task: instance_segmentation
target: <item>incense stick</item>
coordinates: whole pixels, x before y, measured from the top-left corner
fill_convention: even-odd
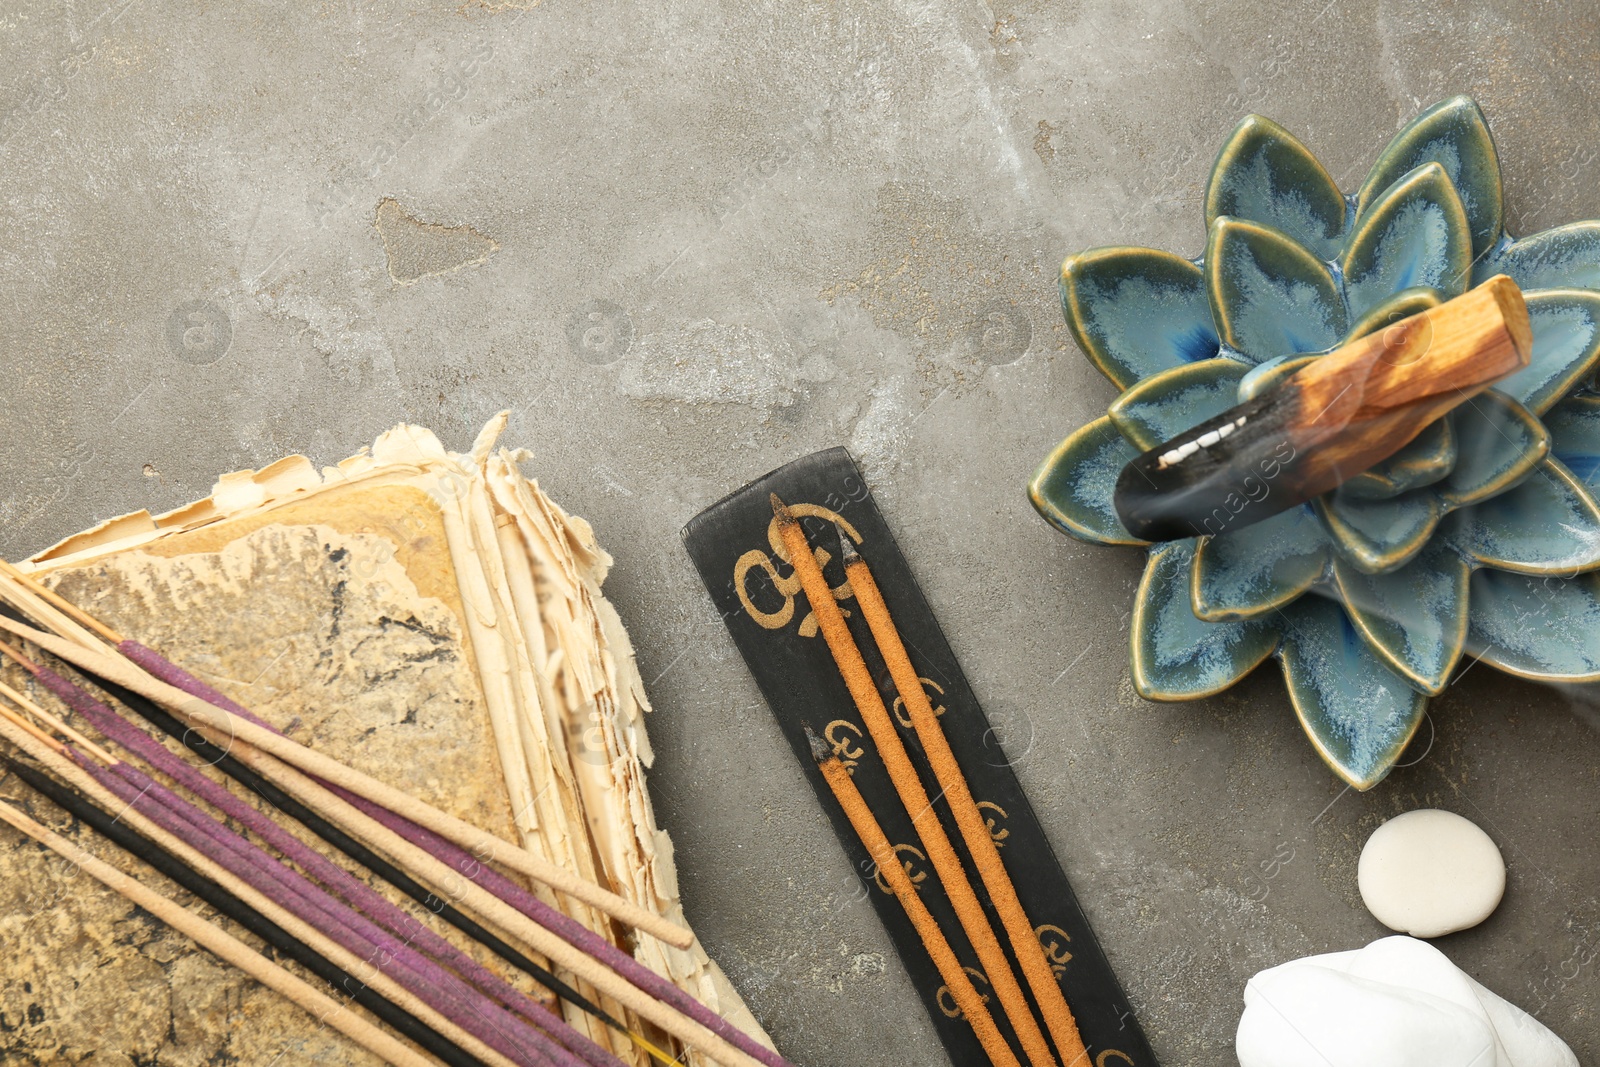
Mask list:
[[[118,816],[196,870],[219,883],[280,926],[348,972],[361,974],[364,980],[386,998],[420,1018],[455,1043],[492,1067],[517,1067],[511,1061],[470,1034],[367,960],[343,947],[298,916],[206,856],[183,837],[171,833],[147,817],[139,808],[121,802],[118,797],[69,759],[58,754],[0,716],[0,735],[100,806],[118,811]]]
[[[985,822],[897,630],[872,573],[847,536],[840,534],[842,559],[851,588],[911,718],[918,739],[951,808],[965,844],[999,916],[1064,1066],[1073,1067],[1090,1059],[1075,1020],[1040,945]]]
[[[445,847],[516,902],[515,907],[473,884],[462,888],[472,907],[603,991],[634,1012],[650,1019],[669,1033],[724,1063],[756,1062],[771,1067],[788,1067],[787,1061],[607,941],[519,887],[420,821],[401,836],[286,762],[245,742],[244,734],[286,740],[166,684],[59,639],[0,617],[0,626],[19,634],[96,676],[110,663],[118,682],[136,675],[143,678],[144,691],[171,707],[175,696],[188,706],[197,704],[226,718],[235,731],[234,755],[246,764],[297,795],[370,846],[400,858],[437,886],[460,885],[460,874],[406,838],[428,833],[427,839],[436,849]],[[625,983],[596,963],[597,958],[623,976]]]
[[[1033,1067],[1055,1067],[1050,1049],[960,861],[917,774],[810,547],[799,521],[775,494],[771,497],[780,536],[830,651],[875,744],[894,787],[922,839],[931,862],[999,1000]]]
[[[215,882],[192,870],[154,843],[92,803],[37,770],[2,753],[0,760],[24,783],[122,849],[234,921],[285,956],[292,958],[335,988],[346,991],[352,999],[450,1067],[480,1067],[480,1061],[434,1031],[415,1016],[396,1006],[293,937]]]
[[[819,769],[878,870],[882,874],[901,904],[961,1012],[966,1017],[991,1063],[998,1067],[1021,1067],[931,913],[921,900],[899,858],[841,760],[808,728],[806,732]]]
[[[292,766],[247,745],[237,745],[238,759],[310,802],[353,835],[402,862],[427,881],[591,985],[614,1000],[728,1067],[761,1063],[771,1067],[790,1067],[785,1059],[758,1044],[666,980],[648,970],[600,936],[528,894],[529,915],[464,877],[462,873],[336,796]]]
[[[627,1027],[549,971],[420,884],[403,871],[325,819],[298,800],[202,737],[196,730],[188,729],[149,699],[99,679],[109,694],[190,749],[206,764],[225,773],[350,857],[513,965],[528,973],[560,997],[621,1033],[667,1067],[677,1067],[680,1061]],[[0,650],[10,656],[70,705],[73,693],[83,690],[48,668],[35,663],[8,644],[0,640]],[[171,668],[182,675],[181,668]]]
[[[218,957],[240,969],[396,1067],[433,1067],[433,1062],[321,992],[220,929],[93,856],[38,823],[10,805],[0,801],[0,819],[49,848]]]
[[[412,831],[427,829],[463,857],[461,846],[491,847],[490,857],[538,878],[547,862],[314,752],[150,675],[123,659],[1,617],[0,626],[94,675],[153,699],[198,725],[226,728],[247,765],[304,797],[350,831],[354,823],[367,843],[383,841],[384,850],[414,860],[429,856],[368,816],[365,827],[351,816],[363,816],[301,771],[325,777],[328,784],[356,792],[362,800],[415,821]],[[621,984],[587,957],[550,947],[546,932],[480,889],[468,894],[480,914],[496,915],[497,924],[516,933],[637,1013],[724,1063],[758,1062],[773,1067],[787,1067],[784,1060],[604,940],[484,866],[486,876],[500,878],[506,888],[524,894],[524,908],[551,927],[567,926],[560,936],[604,957],[634,985]],[[692,933],[558,869],[545,882],[679,946],[692,942]],[[448,883],[455,874],[435,861],[434,880],[442,870]],[[618,906],[605,906],[594,895],[610,896]],[[641,988],[660,1000],[635,996]]]
[[[529,1024],[517,1018],[405,943],[393,939],[351,908],[327,895],[295,871],[126,763],[104,768],[88,765],[84,769],[119,799],[166,831],[189,842],[200,853],[315,928],[358,958],[383,961],[394,979],[449,1020],[510,1060],[531,1067],[579,1067],[578,1060]],[[614,1057],[585,1059],[596,1067],[621,1067]]]
[[[42,683],[108,737],[249,830],[348,901],[377,920],[389,932],[456,970],[477,988],[534,1025],[550,1029],[563,1047],[591,1062],[620,1066],[619,1061],[548,1013],[430,929],[278,826],[275,822],[199,772],[77,686],[45,668],[29,663]],[[4,642],[0,642],[0,651],[10,651]]]
[[[354,792],[468,849],[535,879],[564,894],[582,900],[627,925],[686,950],[693,942],[692,932],[525,849],[505,841],[325,755],[152,677],[122,656],[98,644],[91,648],[0,615],[0,627],[91,673],[152,698],[196,726],[207,727],[268,754],[307,773]]]

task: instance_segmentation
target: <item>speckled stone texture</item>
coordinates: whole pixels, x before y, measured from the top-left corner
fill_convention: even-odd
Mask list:
[[[332,463],[401,419],[431,426],[461,449],[493,411],[513,408],[505,443],[533,448],[542,487],[593,526],[618,563],[605,587],[632,635],[653,703],[651,785],[660,822],[675,838],[687,916],[779,1045],[802,1067],[942,1062],[921,1008],[676,538],[684,521],[725,492],[805,452],[842,443],[852,448],[1005,745],[1165,1063],[1227,1067],[1247,977],[1298,955],[1360,947],[1385,932],[1361,907],[1354,873],[1361,843],[1383,819],[1418,805],[1459,810],[1506,844],[1510,888],[1493,918],[1439,944],[1458,965],[1553,1027],[1587,1063],[1600,1057],[1600,699],[1469,667],[1434,705],[1408,766],[1365,795],[1342,791],[1305,742],[1275,673],[1196,706],[1144,704],[1128,687],[1126,625],[1141,558],[1070,543],[1033,515],[1022,489],[1041,457],[1116,395],[1071,344],[1056,304],[1055,272],[1066,253],[1117,242],[1200,252],[1204,179],[1213,154],[1243,113],[1260,110],[1297,132],[1348,188],[1403,120],[1457,91],[1479,99],[1499,140],[1513,233],[1600,215],[1600,113],[1590,76],[1600,58],[1600,9],[1586,3],[1527,5],[1506,0],[1169,0],[848,5],[479,3],[117,3],[10,3],[0,14],[0,275],[10,387],[0,396],[0,549],[15,558],[110,515],[202,497],[217,474],[299,451]],[[399,263],[375,224],[387,197],[406,247]],[[5,1026],[26,1020],[31,995],[6,989]]]

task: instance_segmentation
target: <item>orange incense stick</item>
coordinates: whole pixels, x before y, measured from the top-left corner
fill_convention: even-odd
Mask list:
[[[844,765],[814,733],[807,731],[818,766],[849,821],[906,912],[958,1007],[972,1026],[990,1062],[998,1067],[1020,1067],[1019,1061],[1000,1034],[981,997],[920,897],[894,850]]]
[[[937,816],[839,608],[795,516],[774,493],[771,498],[783,544],[834,659],[877,748],[893,784],[926,847],[926,851],[987,976],[1033,1067],[1054,1067],[1055,1060],[956,853]]]
[[[1001,919],[1029,987],[1041,1011],[1063,1064],[1069,1067],[1088,1062],[1089,1056],[1075,1021],[1003,863],[996,846],[906,650],[871,571],[847,538],[841,536],[845,571],[852,590],[894,680],[928,760],[948,802],[983,883]]]

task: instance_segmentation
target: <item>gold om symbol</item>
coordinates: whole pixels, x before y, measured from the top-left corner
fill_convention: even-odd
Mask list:
[[[829,723],[823,734],[830,745],[832,753],[840,759],[842,765],[852,774],[865,751],[854,743],[862,737],[861,728],[849,720],[839,719]],[[848,735],[854,734],[854,740]]]
[[[760,549],[752,549],[739,557],[734,567],[733,582],[743,608],[758,625],[771,630],[783,629],[795,614],[795,599],[802,591],[801,579],[791,570],[787,577],[781,575],[771,555]],[[770,612],[757,608],[747,588],[747,579],[751,571],[760,570],[783,600],[782,607]],[[790,511],[797,517],[812,516],[833,523],[857,544],[861,544],[862,537],[854,527],[831,509],[808,503],[790,504]],[[768,541],[778,560],[791,564],[774,516],[767,529]],[[818,632],[818,624],[813,613],[807,612],[798,627],[801,637],[814,637]],[[836,601],[850,599],[853,595],[847,581],[830,589]],[[825,548],[812,547],[819,568],[824,567],[833,557]]]
[[[1066,944],[1070,942],[1070,936],[1062,929],[1053,925],[1048,924],[1038,927],[1035,931],[1054,975],[1059,980],[1065,972],[1066,965],[1072,958],[1072,954],[1066,949]]]
[[[939,987],[936,998],[941,1010],[948,1018],[962,1018],[962,1012],[949,991],[948,985]],[[973,978],[975,988],[980,983],[985,986],[990,984],[985,975],[980,971],[971,967],[963,967],[964,971]],[[980,1003],[986,1004],[990,1002],[990,997],[980,989],[978,992]]]
[[[906,874],[914,887],[927,879],[927,872],[916,868],[911,860],[902,859]],[[894,845],[894,850],[897,857],[908,853],[918,859],[926,862],[927,856],[911,844]],[[874,879],[879,888],[885,893],[893,895],[893,889],[885,879],[881,870],[875,870]]]
[[[1009,836],[1009,829],[997,828],[997,819],[993,817],[985,817],[985,824],[997,849],[1004,847],[1004,842]],[[998,814],[998,820],[1004,820],[1008,817],[1008,813],[996,803],[988,801],[980,801],[975,805],[979,809],[989,809]]]
[[[913,728],[913,723],[905,707],[902,696],[896,696],[892,708],[893,715],[902,727],[909,729]],[[925,690],[930,688],[939,695],[944,695],[944,689],[931,679],[918,677]],[[947,710],[944,705],[940,704],[932,708],[935,718],[941,717]]]

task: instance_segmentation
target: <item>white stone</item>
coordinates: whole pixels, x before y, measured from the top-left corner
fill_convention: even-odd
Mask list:
[[[1309,957],[1260,972],[1248,982],[1244,992],[1245,1010],[1236,1035],[1236,1051],[1241,1067],[1328,1067],[1360,1064],[1364,1067],[1577,1067],[1578,1061],[1566,1044],[1535,1019],[1474,981],[1433,946],[1410,937],[1394,936],[1376,941],[1362,949]]]
[[[1381,825],[1366,842],[1358,866],[1358,886],[1363,901],[1374,916],[1390,929],[1426,939],[1477,926],[1493,912],[1503,897],[1506,881],[1506,866],[1497,845],[1474,823],[1452,812],[1422,808],[1398,816]]]

